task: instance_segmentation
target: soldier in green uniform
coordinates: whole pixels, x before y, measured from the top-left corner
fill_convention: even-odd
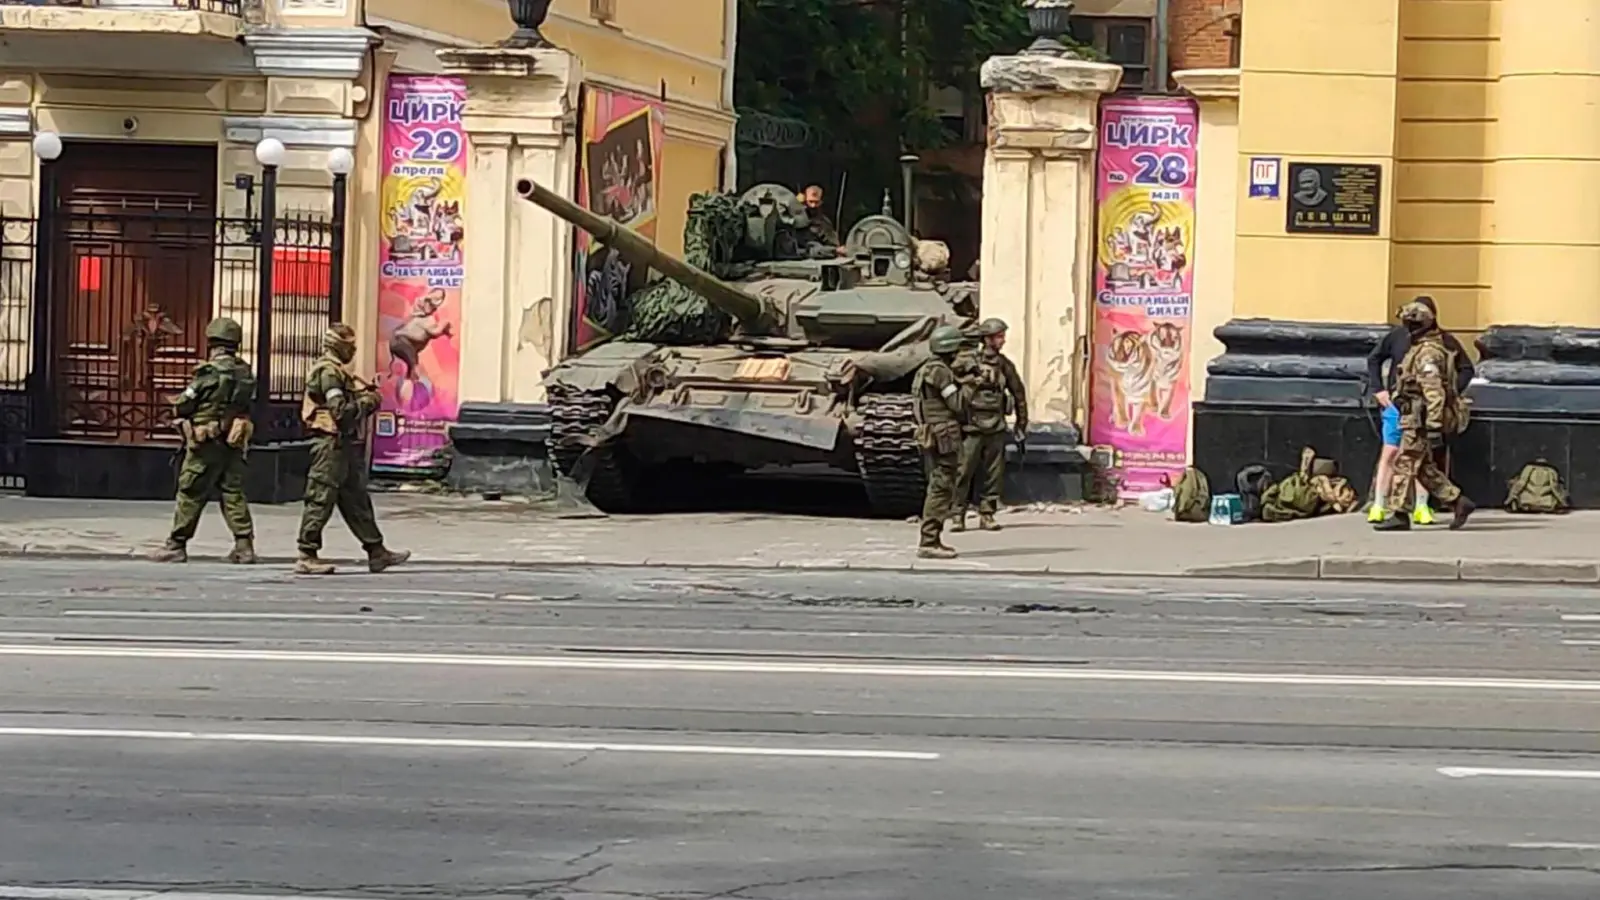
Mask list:
[[[369,571],[376,573],[408,561],[411,553],[390,551],[385,547],[368,489],[366,443],[367,423],[380,404],[377,389],[353,375],[347,368],[357,353],[354,331],[341,322],[330,327],[323,336],[323,354],[308,373],[302,407],[302,422],[312,438],[311,463],[308,473],[304,509],[298,537],[297,573],[311,575],[332,574],[334,567],[319,558],[324,530],[336,508],[367,554]]]
[[[916,404],[917,440],[924,453],[927,485],[924,507],[920,523],[919,558],[952,559],[957,553],[941,541],[943,525],[949,515],[958,478],[963,425],[967,422],[966,397],[950,365],[962,346],[963,337],[960,330],[952,326],[939,326],[930,334],[930,347],[933,357],[921,366],[914,377],[912,391]]]
[[[1024,441],[1028,421],[1025,388],[1015,365],[1002,353],[1008,328],[1003,320],[991,317],[978,325],[979,347],[959,360],[954,369],[964,382],[970,396],[968,403],[969,419],[965,426],[952,531],[966,531],[966,509],[969,498],[978,500],[979,528],[989,531],[1002,530],[994,518],[1001,501],[1004,479],[1006,442],[1008,431],[1020,445]],[[1015,414],[1015,425],[1008,429],[1006,415]]]
[[[1447,437],[1460,433],[1467,424],[1467,406],[1459,394],[1454,357],[1444,342],[1433,311],[1426,304],[1413,301],[1401,309],[1400,319],[1411,334],[1411,346],[1397,367],[1394,400],[1400,412],[1401,437],[1386,505],[1389,515],[1373,527],[1381,531],[1410,530],[1416,483],[1420,483],[1437,506],[1453,510],[1450,530],[1462,529],[1476,507],[1438,467],[1435,457]]]
[[[248,364],[236,354],[243,338],[242,325],[230,318],[216,318],[206,328],[208,360],[196,368],[190,383],[174,400],[174,420],[185,442],[178,477],[173,528],[167,541],[154,557],[157,561],[177,563],[187,562],[187,544],[195,535],[202,513],[214,489],[220,491],[224,520],[236,540],[227,560],[241,565],[258,562],[253,543],[253,523],[245,493],[246,456],[253,429],[249,418],[256,392],[256,377]]]

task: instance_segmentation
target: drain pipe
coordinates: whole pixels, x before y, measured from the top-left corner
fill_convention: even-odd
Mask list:
[[[1153,89],[1160,93],[1168,93],[1170,84],[1170,54],[1171,34],[1169,19],[1171,0],[1157,0],[1155,21],[1156,35],[1156,57],[1154,69]]]

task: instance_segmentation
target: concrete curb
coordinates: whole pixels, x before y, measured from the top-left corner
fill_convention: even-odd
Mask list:
[[[1179,571],[1112,571],[1079,566],[990,567],[978,562],[916,560],[909,555],[903,564],[857,563],[836,559],[771,563],[759,560],[712,562],[665,559],[611,559],[517,560],[474,558],[417,559],[413,564],[524,569],[558,569],[588,567],[639,568],[675,568],[717,571],[833,571],[1003,575],[1016,576],[1068,576],[1110,578],[1191,578],[1214,579],[1504,583],[1583,585],[1600,585],[1600,563],[1576,560],[1480,560],[1366,557],[1307,557],[1201,566]],[[19,545],[13,542],[0,542],[0,559],[111,561],[145,561],[151,548],[142,546],[114,552],[84,547]],[[366,560],[352,557],[327,557],[327,561],[341,567],[364,568]],[[259,565],[292,566],[293,556],[261,556]],[[224,562],[222,553],[196,555],[196,562]]]

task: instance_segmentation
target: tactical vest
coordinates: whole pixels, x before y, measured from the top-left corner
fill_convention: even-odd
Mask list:
[[[1457,368],[1454,353],[1450,352],[1435,333],[1414,341],[1397,368],[1396,391],[1403,427],[1420,429],[1426,422],[1426,401],[1420,381],[1415,370],[1418,355],[1425,347],[1437,347],[1444,362],[1440,375],[1444,396],[1443,425],[1445,434],[1459,434],[1466,429],[1469,418],[1469,406],[1457,389]]]
[[[307,387],[303,395],[301,411],[301,419],[306,431],[315,434],[338,437],[341,433],[338,424],[326,404],[315,399],[310,389],[310,385],[323,371],[330,370],[338,373],[341,389],[349,391],[349,379],[342,366],[330,358],[323,357],[316,362],[307,377]]]
[[[968,430],[978,433],[999,433],[1006,430],[1005,417],[1008,403],[1007,386],[1003,364],[997,353],[986,351],[978,354],[976,360],[976,375],[969,394],[969,417]]]
[[[209,364],[217,376],[217,387],[198,408],[191,419],[196,425],[222,423],[240,416],[249,416],[255,398],[257,383],[252,370],[234,355],[215,357]]]
[[[957,418],[938,391],[927,380],[928,373],[936,368],[943,368],[950,376],[950,384],[956,384],[954,373],[943,360],[935,359],[919,368],[913,380],[912,392],[917,402],[918,421],[923,424],[932,425],[947,423],[958,423]]]

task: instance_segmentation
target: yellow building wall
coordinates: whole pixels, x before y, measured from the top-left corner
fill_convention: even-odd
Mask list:
[[[694,193],[709,191],[716,187],[720,178],[722,161],[719,148],[681,139],[667,138],[663,156],[671,163],[662,168],[661,196],[665,198],[659,208],[656,243],[668,253],[681,254],[683,247],[683,233],[687,215],[688,197]]]
[[[1443,327],[1470,332],[1481,327],[1485,295],[1490,291],[1490,228],[1494,206],[1492,137],[1497,119],[1495,104],[1496,0],[1402,0],[1396,114],[1393,244],[1391,250],[1392,287],[1388,313],[1418,294],[1432,295],[1437,302]]]

